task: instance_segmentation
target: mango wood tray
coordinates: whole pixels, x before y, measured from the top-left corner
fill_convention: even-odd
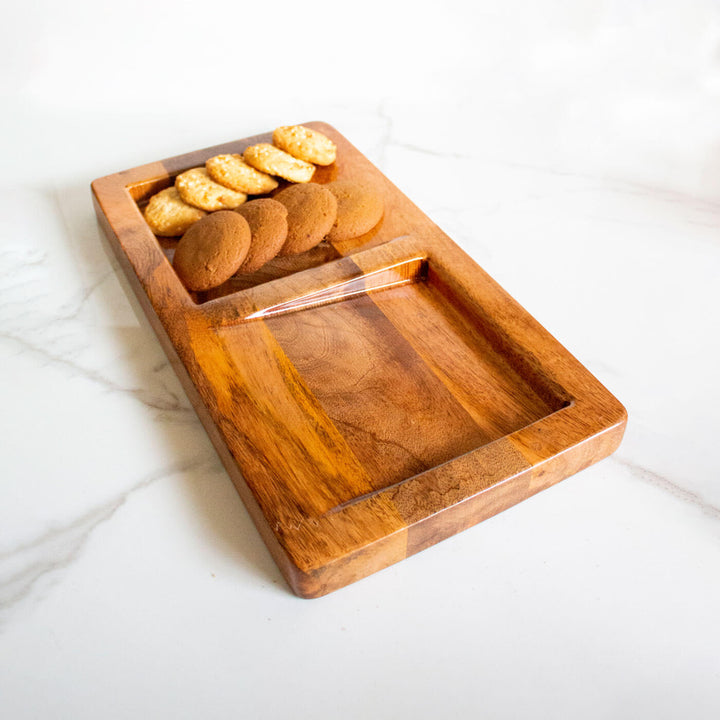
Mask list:
[[[151,195],[172,183],[175,175],[219,153],[240,152],[249,144],[271,141],[269,133],[154,163],[98,179],[91,184],[98,218],[150,321],[261,534],[292,589],[303,598],[321,596],[402,559],[499,512],[610,454],[619,445],[626,423],[626,410],[583,366],[461,250],[335,129],[323,123],[306,123],[330,136],[338,145],[338,162],[315,173],[317,183],[341,177],[372,179],[384,192],[385,212],[379,227],[351,242],[324,244],[310,252],[273,261],[252,276],[234,278],[213,293],[189,294],[169,262],[176,241],[156,239],[142,218],[141,207]]]

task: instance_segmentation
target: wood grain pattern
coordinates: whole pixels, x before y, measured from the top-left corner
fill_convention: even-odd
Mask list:
[[[369,474],[375,490],[416,475],[484,444],[485,440],[480,430],[462,406],[381,311],[369,295],[361,295],[344,301],[301,312],[282,315],[267,321],[268,328],[278,340],[287,356],[303,377],[333,423],[347,440],[351,449]],[[382,296],[396,291],[382,291]]]
[[[253,275],[235,278],[212,292],[192,295],[183,288],[170,263],[176,241],[155,238],[142,219],[141,207],[153,193],[172,183],[174,176],[218,153],[241,152],[249,144],[269,141],[265,134],[107,176],[91,185],[98,218],[135,292],[261,534],[291,587],[302,597],[316,597],[357,580],[495,514],[611,453],[621,440],[626,421],[625,409],[592,375],[464,253],[336,130],[323,123],[308,123],[337,141],[338,162],[317,172],[314,181],[353,178],[373,181],[386,199],[382,223],[364,236],[341,243],[325,243],[310,253],[275,260]]]

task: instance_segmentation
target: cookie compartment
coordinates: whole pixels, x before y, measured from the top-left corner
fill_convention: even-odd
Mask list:
[[[333,136],[338,146],[337,161],[330,166],[317,166],[311,182],[321,185],[339,179],[370,183],[385,199],[385,212],[379,223],[363,235],[343,240],[331,241],[325,240],[310,250],[296,254],[274,258],[252,274],[236,274],[221,285],[208,291],[200,292],[184,291],[195,304],[200,305],[277,280],[282,279],[383,244],[429,224],[427,219],[417,213],[417,209],[353,146],[333,130],[329,134]],[[137,212],[139,224],[147,231],[146,237],[159,247],[170,268],[179,238],[154,236],[144,221],[142,213],[153,195],[172,185],[178,175],[192,168],[201,166],[212,156],[224,153],[241,153],[248,145],[270,141],[271,135],[267,133],[233,143],[175,158],[155,164],[147,177],[127,183],[125,189]],[[271,197],[290,184],[281,180],[278,188],[270,194],[256,197]]]

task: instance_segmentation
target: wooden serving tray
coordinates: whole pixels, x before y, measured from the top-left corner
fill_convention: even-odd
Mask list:
[[[169,262],[176,241],[157,240],[142,218],[141,205],[180,173],[219,153],[239,152],[252,143],[270,141],[270,133],[176,157],[98,179],[91,184],[98,218],[150,321],[261,534],[292,589],[303,598],[323,595],[402,559],[507,508],[615,451],[626,425],[626,410],[585,368],[414,205],[335,129],[323,123],[306,123],[331,137],[338,145],[338,162],[315,173],[316,183],[342,177],[371,180],[384,192],[385,212],[379,227],[351,242],[323,244],[311,252],[274,261],[253,275],[233,279],[215,292],[198,295],[187,293]]]

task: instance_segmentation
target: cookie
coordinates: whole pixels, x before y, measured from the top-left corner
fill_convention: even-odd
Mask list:
[[[286,241],[288,230],[287,216],[288,212],[286,208],[282,203],[270,198],[259,198],[244,204],[235,211],[244,217],[250,227],[251,235],[251,244],[247,255],[237,273],[252,273],[259,269],[278,254]]]
[[[207,290],[223,283],[235,273],[246,257],[250,247],[251,235],[248,223],[239,213],[227,211],[220,211],[208,215],[195,223],[180,239],[173,258],[173,266],[182,281],[188,289],[198,291]]]
[[[188,204],[183,201],[175,187],[169,187],[152,196],[144,212],[145,220],[155,235],[166,237],[180,236],[196,222],[206,215],[204,211]]]
[[[381,194],[370,185],[350,180],[337,180],[324,185],[337,199],[337,214],[332,229],[328,232],[327,239],[331,241],[339,241],[354,238],[364,234],[378,224],[383,214],[383,200]]]
[[[243,160],[254,168],[263,172],[280,177],[295,183],[306,183],[310,181],[315,170],[314,165],[299,159],[268,143],[261,143],[248,147],[243,154]]]
[[[238,192],[256,195],[270,192],[278,186],[278,182],[271,176],[257,170],[244,162],[241,154],[224,154],[210,158],[206,163],[206,169],[211,179],[222,185]]]
[[[228,188],[212,180],[203,166],[189,170],[177,176],[175,181],[175,185],[182,199],[189,204],[207,211],[232,210],[245,202],[247,198],[245,194]]]
[[[287,238],[279,254],[284,255],[303,252],[319,244],[332,227],[335,220],[337,209],[337,202],[334,195],[323,186],[315,183],[291,185],[273,196],[275,200],[282,203],[287,209],[287,217],[288,229]]]
[[[301,160],[323,166],[332,164],[335,160],[337,149],[335,143],[323,134],[300,125],[294,126],[284,126],[276,128],[272,137],[274,145],[295,157]]]

